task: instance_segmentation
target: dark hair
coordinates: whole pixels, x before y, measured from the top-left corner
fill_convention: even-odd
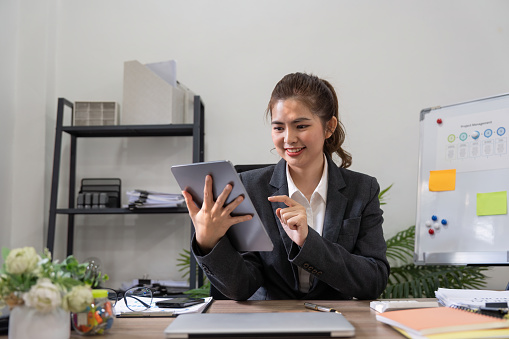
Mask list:
[[[300,101],[309,108],[311,112],[320,118],[325,129],[327,121],[335,117],[339,123],[331,136],[325,140],[323,150],[328,156],[332,156],[333,153],[337,153],[342,160],[341,167],[348,168],[352,162],[352,158],[350,154],[342,148],[346,136],[344,128],[339,119],[339,107],[336,93],[332,85],[327,81],[310,74],[300,73],[293,73],[285,76],[277,83],[273,91],[267,108],[266,115],[272,115],[272,107],[280,100],[294,99]]]

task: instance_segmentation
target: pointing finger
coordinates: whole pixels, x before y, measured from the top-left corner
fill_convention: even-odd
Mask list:
[[[280,195],[278,196],[272,196],[268,197],[268,200],[272,202],[282,202],[286,204],[287,206],[292,207],[300,204],[297,203],[297,202],[285,195]]]

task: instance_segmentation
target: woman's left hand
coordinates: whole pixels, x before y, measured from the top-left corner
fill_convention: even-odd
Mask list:
[[[288,206],[287,208],[279,208],[276,210],[276,214],[288,236],[299,246],[303,246],[308,234],[307,216],[305,207],[285,195],[278,196],[274,196],[268,197],[268,200],[272,202],[282,202]]]

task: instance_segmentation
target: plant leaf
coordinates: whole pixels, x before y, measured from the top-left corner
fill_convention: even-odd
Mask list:
[[[393,184],[391,184],[391,185],[381,191],[378,196],[380,203],[380,205],[385,205],[386,203],[386,195],[388,191],[392,188]]]
[[[4,262],[7,258],[10,252],[10,249],[6,247],[2,247],[2,257],[4,260]]]

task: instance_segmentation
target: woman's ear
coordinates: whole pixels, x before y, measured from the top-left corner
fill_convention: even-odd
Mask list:
[[[334,132],[337,127],[338,122],[336,117],[333,117],[327,122],[326,127],[326,139],[330,137]]]

